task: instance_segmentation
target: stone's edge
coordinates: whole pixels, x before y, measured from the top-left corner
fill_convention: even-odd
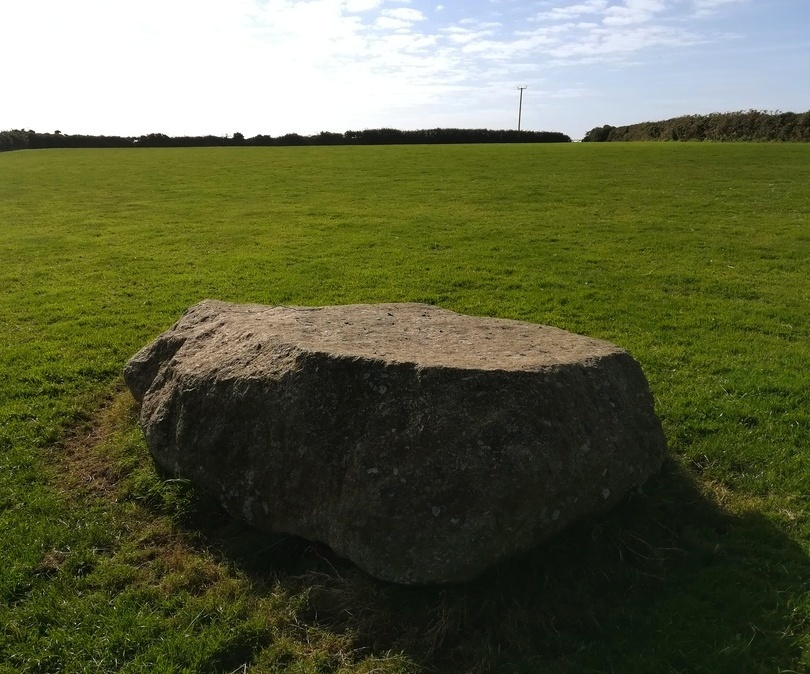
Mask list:
[[[564,333],[592,342],[607,345],[617,349],[622,349],[606,340],[591,337],[546,324],[536,323],[516,319],[466,314],[435,305],[416,302],[401,302],[359,303],[336,305],[305,306],[295,305],[264,305],[256,303],[237,303],[208,298],[201,301],[185,310],[182,316],[175,325],[182,323],[185,317],[201,311],[210,309],[216,312],[243,313],[251,314],[266,313],[275,309],[279,309],[305,313],[329,312],[337,309],[348,310],[367,309],[371,308],[381,310],[402,308],[423,310],[470,320],[508,324],[518,326],[531,326],[537,328],[545,328]]]
[[[421,303],[389,303],[302,307],[279,305],[238,304],[212,300],[204,300],[188,309],[171,328],[159,336],[157,340],[185,335],[192,340],[210,335],[212,329],[221,330],[224,340],[241,341],[252,346],[273,346],[277,343],[289,344],[305,351],[400,363],[409,363],[421,367],[449,367],[467,370],[539,371],[562,364],[586,362],[590,358],[627,351],[613,343],[551,326],[511,319],[472,316]],[[323,315],[323,319],[299,318],[297,312],[311,316]],[[401,328],[414,325],[413,333]],[[232,316],[235,328],[227,329]],[[169,358],[177,351],[168,347]],[[345,320],[355,312],[359,318]],[[405,310],[418,312],[409,315]]]
[[[126,363],[123,372],[125,382],[137,402],[141,403],[165,364],[169,362],[182,348],[187,339],[173,334],[177,324],[173,328],[161,335],[152,342],[140,350]]]

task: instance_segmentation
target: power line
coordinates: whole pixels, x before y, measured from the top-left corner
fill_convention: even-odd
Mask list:
[[[521,128],[522,106],[523,90],[529,87],[525,86],[519,86],[518,88],[520,92],[519,112],[518,121],[518,132],[520,132]]]

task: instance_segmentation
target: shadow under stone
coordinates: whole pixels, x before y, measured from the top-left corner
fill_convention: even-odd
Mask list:
[[[299,619],[305,624],[353,636],[356,652],[374,655],[401,653],[427,671],[456,672],[680,671],[701,672],[777,671],[794,668],[802,656],[792,604],[803,596],[810,581],[810,557],[785,533],[759,513],[731,515],[703,496],[692,477],[670,459],[658,475],[604,519],[579,524],[538,548],[495,567],[473,582],[461,585],[411,588],[378,581],[324,547],[298,538],[263,534],[223,514],[214,503],[201,499],[184,525],[195,533],[201,545],[244,570],[258,591],[276,589],[307,596]]]

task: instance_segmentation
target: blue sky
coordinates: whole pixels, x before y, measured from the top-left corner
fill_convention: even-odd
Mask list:
[[[604,124],[618,125],[688,114],[753,108],[801,112],[810,109],[810,0],[432,0],[72,0],[6,0],[0,49],[5,81],[0,98],[0,129],[21,128],[69,133],[198,135],[313,133],[389,126],[401,128],[466,127],[513,128],[517,125],[519,86],[524,86],[523,129],[562,131],[578,139],[590,128]]]

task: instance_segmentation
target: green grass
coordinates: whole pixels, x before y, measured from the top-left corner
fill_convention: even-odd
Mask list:
[[[595,144],[587,145],[30,151],[0,154],[0,602],[0,672],[491,672],[797,672],[810,670],[810,190],[810,147],[803,145]],[[406,589],[374,581],[320,547],[293,539],[258,534],[226,518],[182,483],[161,481],[152,468],[119,374],[129,356],[176,320],[186,307],[206,297],[243,302],[310,305],[383,301],[421,301],[468,313],[545,323],[617,342],[638,358],[648,377],[672,453],[662,474],[605,520],[585,524],[461,587]]]

